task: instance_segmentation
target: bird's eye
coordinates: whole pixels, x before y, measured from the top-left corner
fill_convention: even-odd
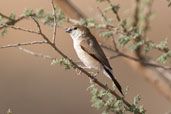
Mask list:
[[[74,27],[74,30],[77,30],[77,27]]]

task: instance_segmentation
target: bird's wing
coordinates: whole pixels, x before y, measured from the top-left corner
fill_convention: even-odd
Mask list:
[[[103,51],[99,45],[97,41],[92,34],[91,37],[90,35],[87,39],[86,37],[83,41],[82,40],[80,44],[82,49],[90,55],[95,59],[101,63],[101,64],[106,66],[110,68],[111,69],[112,69]]]

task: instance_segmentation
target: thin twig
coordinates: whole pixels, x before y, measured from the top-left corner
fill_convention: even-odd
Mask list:
[[[151,63],[147,61],[142,60],[137,58],[132,57],[123,53],[119,51],[113,50],[113,49],[102,44],[100,44],[101,47],[108,50],[117,54],[117,55],[109,57],[109,59],[113,59],[117,57],[122,57],[135,61],[140,63],[145,66],[149,66],[153,67],[160,68],[167,70],[171,70],[171,67],[167,66],[158,65],[158,64]]]
[[[117,46],[117,44],[115,40],[114,36],[112,36],[112,40],[114,48],[114,49],[117,53],[119,50]]]
[[[39,34],[37,33],[39,32],[31,30],[19,27],[11,25],[4,24],[0,24],[1,25],[0,28],[3,27],[7,27],[17,30],[23,31],[26,32]]]
[[[133,18],[134,16],[134,21],[133,26],[136,27],[137,27],[139,21],[139,17],[140,9],[139,7],[141,0],[135,0],[136,2],[135,10],[134,14]]]
[[[5,15],[0,12],[0,15],[5,18],[11,21],[15,21],[14,20]]]
[[[28,17],[23,16],[20,16],[18,19],[7,22],[6,25],[13,25],[22,20]],[[0,30],[6,27],[7,26],[0,26]],[[3,15],[4,16],[6,16],[1,13],[1,17]],[[35,15],[34,13],[33,15]]]
[[[107,24],[107,18],[106,17],[99,7],[97,7],[97,8],[101,15],[104,19]],[[114,47],[115,50],[118,51],[117,45],[115,41],[113,34],[112,36],[112,40]],[[107,28],[105,29],[109,29],[109,30],[111,29]]]
[[[153,0],[149,0],[148,5],[147,6],[148,10],[145,17],[145,24],[143,37],[146,38],[147,34],[148,29],[149,31],[150,22],[150,18],[152,11],[152,6]]]
[[[18,49],[25,52],[26,53],[30,54],[37,57],[41,57],[42,58],[52,60],[57,58],[52,57],[48,55],[46,55],[39,53],[34,52],[27,49],[23,48],[19,46],[18,45]]]
[[[120,17],[118,13],[118,11],[116,11],[114,6],[113,5],[110,0],[107,0],[107,1],[112,8],[113,13],[115,14],[118,21],[119,23],[121,21]]]
[[[52,43],[56,44],[55,43],[56,37],[56,30],[57,26],[56,19],[56,8],[53,2],[53,0],[51,0],[52,7],[53,11],[54,23],[53,27],[54,27],[53,31],[54,29],[53,34]]]
[[[27,42],[14,44],[10,44],[3,46],[0,47],[0,49],[14,47],[23,46],[37,44],[44,44],[48,42],[44,41],[34,41],[32,42]]]
[[[106,17],[103,13],[99,7],[97,7],[98,10],[103,18],[104,18],[105,22],[107,22],[107,18]]]

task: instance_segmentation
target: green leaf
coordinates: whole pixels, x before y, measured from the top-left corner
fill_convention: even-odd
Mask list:
[[[6,28],[5,27],[1,33],[1,36],[4,37],[5,37],[5,36],[7,33],[8,29]]]
[[[168,62],[167,61],[170,57],[171,59],[171,51],[170,51],[166,53],[164,53],[160,56],[157,58],[157,62],[158,61],[164,64]]]
[[[114,105],[115,109],[114,107],[115,112],[119,112],[123,103],[123,100],[117,100]]]
[[[149,43],[145,48],[145,52],[147,53],[152,49],[156,47],[157,46],[153,43]]]
[[[158,46],[162,48],[160,49],[164,49],[168,47],[168,39],[166,38],[165,40],[160,42]]]
[[[9,108],[7,112],[7,114],[12,114],[12,112],[10,108]]]
[[[168,7],[171,7],[171,1],[168,5]]]
[[[39,9],[36,10],[36,17],[38,18],[42,18],[44,14],[44,9],[39,8]]]
[[[104,14],[105,14],[113,8],[110,6],[107,7],[103,10]]]
[[[53,59],[51,63],[51,65],[54,65],[58,63],[58,60],[57,59]]]
[[[65,69],[65,70],[69,70],[71,65],[70,61],[67,59],[63,58],[59,60],[60,65],[63,65]]]
[[[97,0],[97,2],[103,2],[105,0]]]
[[[134,97],[134,105],[137,105],[141,99],[139,95],[138,95]]]
[[[129,37],[125,35],[126,36],[121,36],[118,40],[119,44],[122,46],[124,46],[129,43],[130,39]]]
[[[113,5],[112,9],[117,12],[119,12],[117,11],[121,8],[120,7],[119,5]]]
[[[10,19],[14,20],[16,18],[16,14],[12,13],[11,13],[9,17]]]
[[[145,110],[143,105],[142,104],[139,108],[139,110],[141,114],[145,114],[146,110]]]
[[[94,19],[92,18],[88,18],[86,19],[88,24],[87,27],[92,28],[90,27],[94,27],[96,23]]]
[[[85,25],[87,23],[85,19],[81,18],[79,24],[81,25]]]
[[[146,41],[142,40],[137,43],[131,46],[131,50],[134,51],[139,47],[143,45],[145,42]]]
[[[31,9],[25,8],[24,11],[24,16],[26,16],[27,17],[32,15],[33,14],[33,10]]]
[[[87,92],[88,91],[92,90],[95,86],[96,85],[92,84],[87,88]]]
[[[113,36],[114,32],[112,31],[104,31],[106,32],[102,32],[99,34],[101,37],[105,37],[108,38],[112,36]]]

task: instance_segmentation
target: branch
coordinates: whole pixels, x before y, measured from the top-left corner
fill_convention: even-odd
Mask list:
[[[152,69],[151,67],[145,68],[145,66],[139,62],[136,63],[138,64],[131,64],[135,61],[131,59],[124,59],[125,61],[126,62],[131,65],[131,67],[136,71],[138,70],[145,75],[142,75],[146,78],[148,78],[152,84],[155,84],[154,85],[167,99],[171,100],[171,94],[169,97],[168,94],[169,93],[171,89],[170,88],[170,83],[166,82],[167,86],[165,86],[163,87],[168,89],[165,89],[161,90],[161,88],[154,83],[155,81],[156,79],[155,78],[151,78],[151,75],[155,77],[166,77],[162,75],[166,75],[158,72],[159,71],[154,70],[154,66]],[[67,0],[62,0],[66,3],[61,3],[61,0],[56,0],[57,3],[61,10],[62,9],[66,15],[67,13],[69,17],[73,18],[73,14],[75,19],[79,19],[80,18],[79,16],[75,17],[79,12],[79,15],[85,15],[82,13],[78,11],[80,10],[76,11],[74,10],[78,8],[75,8],[72,3],[73,10],[70,6],[71,5],[67,3]],[[99,38],[100,40],[99,35],[98,35],[93,31],[94,35],[98,40]],[[122,53],[126,54],[130,54],[130,52],[123,50],[122,50],[123,52]],[[118,21],[120,21],[120,18],[118,12],[116,15]],[[128,34],[129,35],[127,32],[126,28],[123,26],[122,26],[124,29],[124,33]],[[135,54],[131,53],[133,55],[130,57],[134,57],[136,58],[137,56]],[[110,48],[107,50],[112,50],[113,54],[115,52]],[[108,1],[108,3],[113,6],[109,0]],[[164,86],[165,85],[165,81],[163,81]],[[167,68],[165,69],[169,69],[171,68]],[[114,10],[113,12],[115,13]],[[167,94],[165,93],[168,92]],[[160,86],[162,86],[161,84]]]
[[[38,34],[38,32],[36,31],[31,30],[19,27],[11,25],[4,24],[0,24],[1,25],[0,28],[3,27],[1,28],[7,27],[17,30],[23,31],[26,32]]]
[[[48,42],[44,41],[34,41],[32,42],[27,42],[14,44],[10,44],[3,46],[0,47],[0,49],[14,47],[23,46],[37,44],[46,44]]]
[[[139,20],[139,15],[140,11],[139,7],[141,0],[134,0],[136,1],[136,5],[135,8],[136,6],[134,14],[133,18],[134,16],[134,21],[133,26],[136,27],[137,27]]]
[[[166,98],[171,101],[171,73],[167,71],[165,70],[167,70],[171,71],[171,67],[167,66],[164,66],[156,64],[155,62],[151,60],[145,61],[144,61],[140,59],[138,59],[132,56],[135,56],[135,55],[130,56],[125,54],[125,53],[130,54],[129,52],[124,51],[124,53],[119,52],[117,52],[111,48],[103,45],[101,44],[102,47],[112,52],[118,54],[115,56],[109,58],[112,59],[118,57],[122,57],[124,58],[126,62],[128,62],[130,66],[134,68],[135,70],[140,72],[143,73],[143,76],[159,90],[165,97]]]
[[[10,21],[14,21],[14,20],[5,15],[0,12],[0,15],[5,18],[9,20]]]
[[[154,61],[150,60],[148,62],[134,57],[130,56],[119,51],[117,51],[100,43],[99,43],[102,48],[106,49],[111,52],[118,54],[117,55],[109,57],[109,59],[113,59],[117,57],[123,57],[128,59],[139,63],[145,66],[148,66],[157,68],[161,68],[167,70],[171,70],[171,67],[167,66],[164,66],[156,64],[155,63]]]
[[[52,60],[57,58],[52,57],[48,55],[46,55],[39,53],[34,52],[26,49],[19,46],[20,47],[17,47],[19,50],[24,51],[24,52],[32,55],[37,57],[41,57],[42,58]]]
[[[150,0],[147,7],[147,11],[145,20],[145,24],[143,37],[146,38],[147,34],[148,29],[149,31],[150,22],[150,18],[152,11],[152,6],[153,0]]]
[[[56,20],[56,8],[53,2],[53,0],[51,0],[52,7],[53,11],[54,23],[54,29],[53,34],[52,43],[56,44],[55,43],[56,37],[56,29],[57,25]]]
[[[115,14],[118,21],[119,23],[121,21],[120,17],[118,13],[118,12],[113,5],[110,0],[107,0],[107,1],[112,8],[113,13]]]
[[[88,77],[92,79],[94,83],[95,83],[101,87],[106,90],[109,90],[111,93],[112,94],[118,99],[122,99],[123,98],[119,96],[116,92],[111,89],[106,87],[104,84],[99,81],[93,76],[85,70],[77,65],[77,64],[73,62],[75,61],[73,61],[60,50],[56,47],[57,46],[53,44],[55,43],[52,43],[44,33],[42,33],[42,31],[38,22],[36,19],[32,18],[35,23],[36,24],[38,28],[38,32],[33,34],[36,34],[41,35],[44,40],[46,40],[49,45],[58,53],[63,57],[68,60],[70,61],[70,63],[82,72]],[[124,98],[123,100],[124,104],[128,107],[130,108],[131,107],[131,103],[130,105]]]
[[[8,25],[13,25],[22,20],[26,18],[25,16],[22,16],[17,19],[15,20],[11,20],[5,24]],[[7,18],[9,17],[7,16],[6,16],[1,13],[0,14],[1,16]],[[2,26],[1,25],[0,30],[6,27],[7,26]]]

